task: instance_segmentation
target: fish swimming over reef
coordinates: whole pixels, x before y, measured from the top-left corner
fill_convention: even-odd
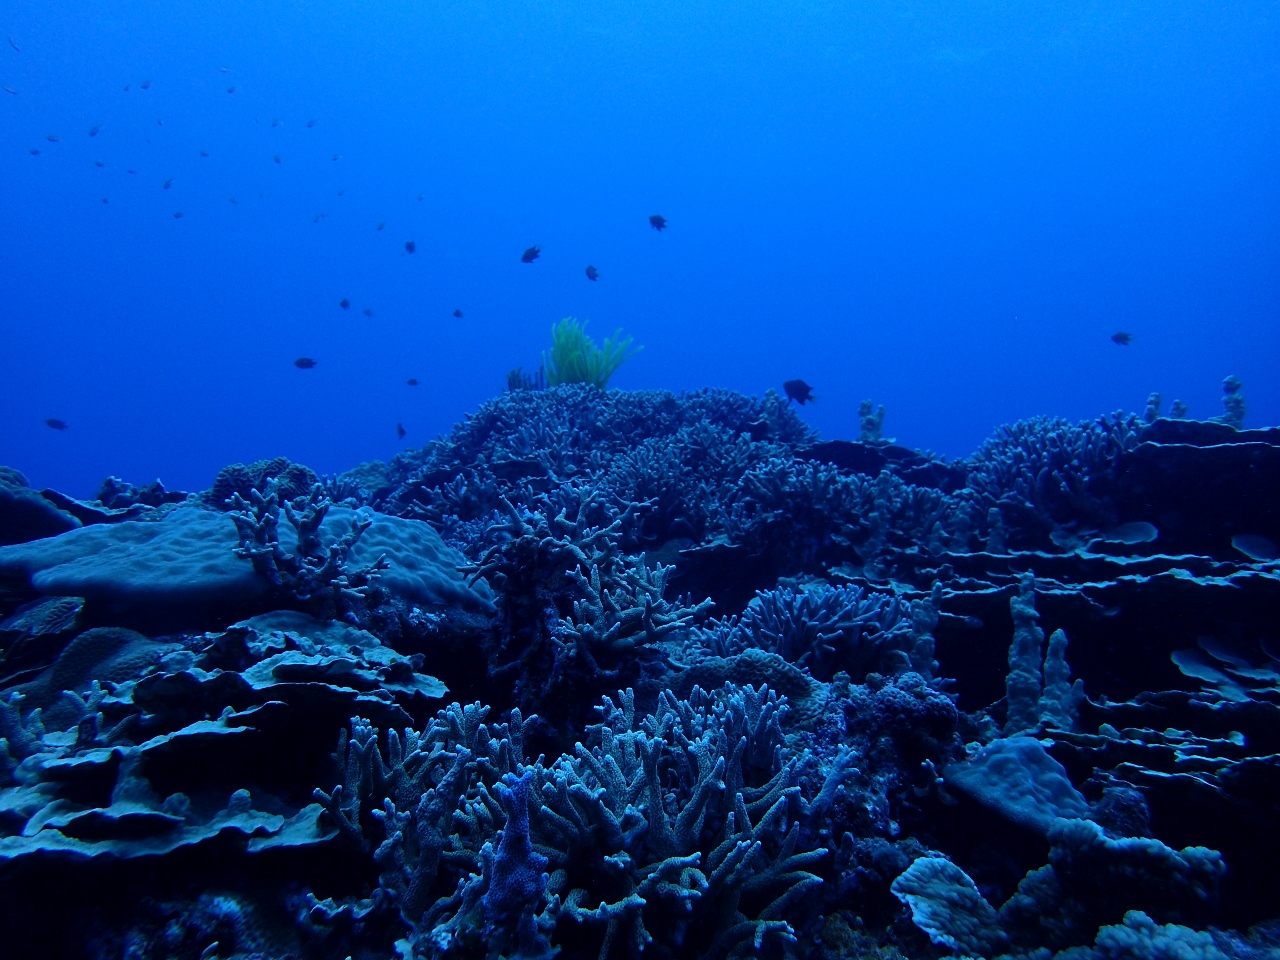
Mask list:
[[[1133,340],[1133,335],[1127,332],[1122,331],[1111,335],[1110,340],[1114,343],[1121,346],[1127,346],[1131,344]]]
[[[592,281],[597,281],[599,278],[599,271],[592,265],[588,265],[585,270],[585,273],[588,279]]]
[[[47,418],[44,422],[49,428],[60,431],[66,431],[70,426],[63,420],[55,418]]]
[[[792,400],[801,405],[817,399],[812,393],[813,388],[801,379],[792,379],[784,382],[783,386],[788,399]]]
[[[397,423],[396,427],[397,435],[399,439],[403,439],[406,435],[407,432],[401,423]]]
[[[294,361],[295,368],[304,369],[311,369],[317,367],[317,361],[311,358],[305,357],[300,357]]]
[[[540,255],[540,247],[535,245],[527,248],[521,256],[521,262],[528,264],[533,263]]]
[[[664,230],[669,224],[664,216],[657,214],[649,215],[649,223],[655,230],[660,231]]]

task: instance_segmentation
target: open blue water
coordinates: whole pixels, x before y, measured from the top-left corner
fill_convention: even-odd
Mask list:
[[[923,2],[398,2],[8,2],[1,9],[0,119],[0,458],[42,485],[88,496],[106,474],[199,490],[224,463],[281,455],[330,473],[425,442],[502,389],[510,367],[536,368],[556,319],[578,315],[598,337],[623,327],[645,348],[616,374],[615,387],[683,390],[715,385],[757,394],[800,376],[820,397],[803,415],[827,437],[857,436],[857,402],[868,397],[887,405],[886,435],[952,455],[966,455],[999,423],[1040,413],[1082,418],[1141,406],[1152,389],[1188,402],[1193,416],[1218,414],[1221,378],[1241,377],[1252,425],[1280,422],[1280,21],[1274,4]],[[519,254],[535,243],[543,256],[527,266]],[[671,222],[661,234],[647,224],[655,212]]]

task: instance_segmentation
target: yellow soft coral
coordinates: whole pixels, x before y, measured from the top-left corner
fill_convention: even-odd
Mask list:
[[[604,341],[603,347],[598,346],[586,333],[584,324],[572,317],[566,317],[552,328],[553,343],[549,354],[544,353],[543,362],[548,386],[573,383],[586,383],[604,389],[612,375],[625,360],[641,348],[632,348],[632,337],[623,338],[621,329]]]

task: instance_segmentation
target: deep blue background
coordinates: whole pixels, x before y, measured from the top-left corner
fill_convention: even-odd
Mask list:
[[[597,337],[623,326],[645,347],[614,379],[623,388],[727,387],[754,393],[803,376],[821,399],[804,415],[828,437],[857,435],[857,402],[866,396],[888,405],[886,432],[909,444],[964,456],[999,423],[1044,412],[1078,419],[1142,406],[1151,389],[1189,402],[1193,415],[1217,415],[1223,375],[1243,378],[1252,424],[1280,422],[1280,22],[1274,2],[1112,2],[615,2],[158,2],[17,0],[0,12],[0,73],[0,159],[0,458],[43,485],[89,495],[106,474],[202,489],[222,464],[281,454],[329,473],[431,438],[501,389],[509,367],[534,368],[559,316],[587,317]],[[518,258],[534,242],[545,252],[533,266]],[[661,235],[646,222],[657,211],[672,223]],[[1108,341],[1118,329],[1136,336],[1128,349]],[[64,434],[44,426],[47,416],[70,423]],[[309,372],[291,365],[301,355],[319,360]]]

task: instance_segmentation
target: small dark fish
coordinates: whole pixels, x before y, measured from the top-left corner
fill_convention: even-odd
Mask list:
[[[344,298],[339,302],[339,306],[344,310],[350,309],[350,302],[348,298]]]
[[[407,385],[414,387],[419,386],[419,381],[415,378],[411,378],[407,380]]]
[[[55,418],[47,418],[44,422],[49,428],[60,431],[64,431],[68,429],[69,425],[63,420]]]
[[[314,216],[313,219],[313,223],[318,223],[321,218],[325,214],[321,213]]]
[[[105,166],[104,162],[98,160],[94,160],[94,165],[99,168],[104,168]]]
[[[339,196],[344,196],[345,194],[345,188],[341,189],[337,192],[338,197]]]
[[[237,204],[238,206],[238,200],[234,197],[229,197],[229,202],[233,204]]]
[[[129,92],[131,88],[130,84],[126,84],[123,88],[124,92]]]
[[[11,46],[15,51],[20,52],[20,48],[12,37],[7,37],[8,41]]]
[[[387,222],[383,221],[378,223],[375,230],[382,231],[385,227]]]
[[[162,126],[164,125],[162,119],[158,118],[157,119],[157,125]],[[148,142],[150,142],[149,139]]]
[[[205,158],[209,157],[209,153],[205,150],[198,151],[200,156]]]
[[[279,127],[282,123],[282,121],[278,119],[273,119],[271,122],[271,127],[276,128],[274,127]]]
[[[331,157],[332,161],[336,161],[340,160],[340,154],[335,154]]]
[[[410,240],[406,241],[404,245],[406,253],[410,254],[414,254],[416,251],[416,245],[414,241]]]
[[[220,67],[218,71],[222,73],[226,73],[230,72],[228,68],[224,67]]]
[[[108,198],[101,198],[101,202],[104,204],[108,204],[109,202]]]
[[[173,214],[174,219],[179,219],[183,218],[184,214],[182,211],[175,211]]]
[[[163,181],[162,188],[166,190],[170,189],[173,182],[172,178]]]
[[[424,200],[424,193],[419,193],[418,197],[417,198],[420,202]]]
[[[588,279],[592,281],[597,281],[599,278],[599,271],[592,265],[588,265],[585,270],[585,273]]]
[[[372,308],[365,308],[362,312],[365,317],[371,318],[375,315],[371,309]]]
[[[18,91],[10,86],[6,85],[3,88],[6,92],[13,95],[17,95]]]
[[[316,124],[316,120],[312,119],[307,122],[307,128],[313,128]]]
[[[802,405],[809,401],[816,401],[816,397],[812,393],[813,388],[801,379],[792,379],[784,382],[783,386],[788,399]]]
[[[132,169],[127,169],[127,173],[132,175],[136,173],[136,171]]]
[[[1133,340],[1133,335],[1127,332],[1122,331],[1111,335],[1110,340],[1117,345],[1126,346],[1131,344]]]
[[[452,314],[456,318],[463,318],[463,311],[460,309],[455,309]]]
[[[61,136],[51,134],[46,136],[46,140],[49,142],[54,143],[60,142]]]
[[[399,439],[403,439],[406,435],[406,431],[402,424],[397,423],[396,427],[397,435]]]
[[[229,94],[234,94],[236,90],[236,86],[229,86],[226,91]]]
[[[95,138],[102,128],[103,124],[98,124],[91,127],[88,131],[88,135]]]
[[[150,88],[153,82],[149,79],[145,79],[140,85],[140,88],[145,90]]]
[[[317,367],[317,361],[311,358],[305,357],[300,357],[294,361],[295,368],[304,369],[311,369]]]
[[[277,154],[278,155],[273,155],[273,161],[277,164],[281,164],[282,162],[281,156]]]
[[[34,156],[39,155],[41,151],[37,148],[30,148],[29,153]]]
[[[649,216],[649,222],[654,229],[658,231],[661,231],[667,227],[668,223],[665,217],[659,214],[656,214]]]
[[[535,245],[530,247],[525,250],[521,257],[521,262],[528,264],[533,263],[540,255],[540,247]]]

